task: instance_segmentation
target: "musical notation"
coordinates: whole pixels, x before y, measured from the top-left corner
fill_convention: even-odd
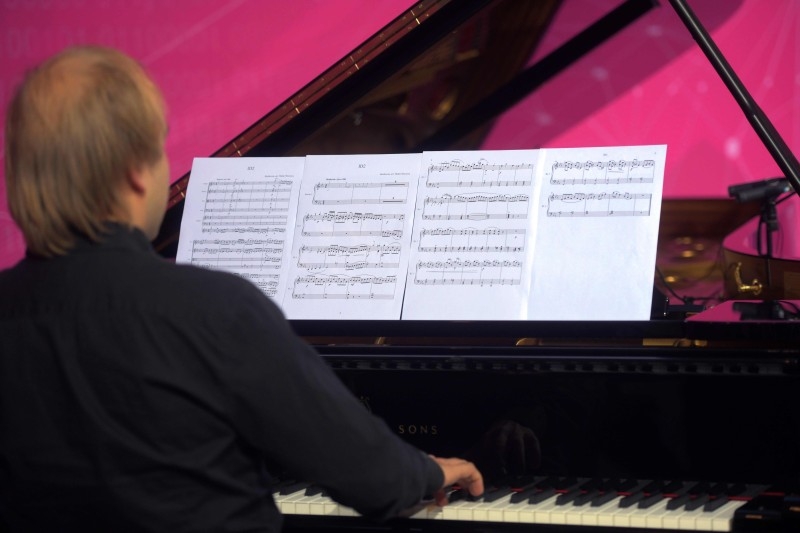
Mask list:
[[[469,193],[452,195],[448,194],[437,197],[428,197],[424,199],[422,215],[423,220],[461,220],[522,219],[527,218],[529,207],[529,196],[525,194],[508,195],[502,194],[495,195],[479,193]]]
[[[421,261],[417,262],[414,280],[415,285],[474,285],[483,286],[506,285],[518,285],[521,281],[522,262],[517,260],[478,260],[448,259],[444,260]]]
[[[241,228],[252,228],[252,231],[261,232],[269,231],[272,227],[285,227],[291,206],[292,182],[277,178],[273,180],[236,181],[222,180],[213,180],[208,183],[203,201],[201,227],[202,233],[229,232],[233,231],[242,232]]]
[[[653,194],[647,193],[613,192],[601,192],[599,193],[576,193],[552,194],[548,197],[547,212],[548,217],[609,217],[646,216],[650,215]]]
[[[477,187],[526,187],[532,184],[534,165],[530,163],[508,164],[493,164],[483,160],[475,163],[464,163],[460,161],[452,161],[443,163],[433,164],[428,167],[428,175],[425,183],[426,187],[440,188],[445,187],[458,187],[462,188]]]
[[[334,212],[308,214],[304,216],[301,233],[305,237],[327,236],[346,237],[369,236],[398,238],[402,237],[405,218],[405,214],[390,214]]]
[[[305,245],[300,248],[298,266],[314,270],[328,268],[342,268],[346,270],[352,270],[370,268],[398,268],[400,263],[399,259],[401,251],[400,244],[382,245],[367,245],[345,246],[335,244],[327,246],[311,246]]]
[[[280,239],[197,239],[192,242],[191,252],[189,258],[190,263],[199,266],[237,271],[272,269],[281,269],[284,241]]]
[[[180,261],[231,271],[250,280],[275,299],[289,318],[313,319],[506,320],[599,318],[583,309],[602,309],[603,317],[639,318],[649,312],[645,300],[651,292],[653,253],[658,223],[665,154],[662,146],[468,152],[464,151],[284,158],[196,158],[192,171],[192,187],[188,190],[179,246]],[[579,308],[558,304],[578,298],[585,304]],[[584,274],[588,256],[593,266],[591,280]],[[613,282],[622,275],[630,284],[622,289]],[[614,286],[613,299],[602,291]],[[594,217],[582,223],[571,217]]]
[[[274,298],[277,296],[280,279],[280,275],[277,273],[255,272],[239,272],[238,275],[250,281],[270,297]]]
[[[417,249],[420,252],[445,253],[458,252],[477,253],[504,253],[525,251],[525,237],[528,230],[520,228],[488,228],[484,229],[470,228],[457,229],[453,228],[437,228],[429,230],[423,229],[420,233],[419,243]]]
[[[388,276],[375,276],[365,275],[355,276],[333,275],[328,276],[320,275],[307,275],[298,277],[293,282],[292,299],[370,299],[389,300],[394,298],[397,281],[397,277],[392,275]]]
[[[370,204],[405,204],[408,199],[409,182],[359,182],[355,183],[349,182],[328,182],[318,183],[314,186],[312,203],[316,205],[347,205]]]
[[[629,183],[653,183],[655,172],[655,161],[649,159],[645,160],[631,159],[633,160],[585,161],[556,161],[552,164],[551,171],[550,183],[556,185],[620,184]]]

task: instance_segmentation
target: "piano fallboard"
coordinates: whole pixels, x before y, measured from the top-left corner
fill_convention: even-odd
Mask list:
[[[484,473],[491,501],[459,499],[457,490],[448,507],[422,509],[414,516],[379,525],[369,522],[321,494],[305,495],[305,485],[285,495],[277,487],[275,499],[287,519],[287,531],[345,530],[384,531],[651,531],[693,531],[792,530],[800,473],[800,349],[621,345],[615,346],[538,346],[318,345],[317,349],[368,409],[385,419],[398,435],[432,454],[463,456],[475,461]]]

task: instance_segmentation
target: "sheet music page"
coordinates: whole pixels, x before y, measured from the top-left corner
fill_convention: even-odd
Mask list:
[[[666,145],[615,147],[543,150],[543,169],[542,190],[537,214],[539,221],[533,270],[532,291],[526,318],[532,320],[646,320],[650,318],[666,152]]]
[[[307,156],[304,177],[300,193],[287,291],[284,301],[284,310],[290,319],[346,319],[399,320],[403,303],[404,284],[408,265],[416,186],[421,154],[373,154],[365,155]]]
[[[536,168],[539,154],[537,150],[507,150],[501,151],[470,151],[424,152],[420,172],[403,319],[432,320],[514,320],[525,314],[528,299],[531,262],[534,254],[531,237],[536,230],[535,206],[537,189]]]
[[[280,157],[276,158],[194,158],[185,202],[176,261],[235,273],[251,281],[280,305],[287,281],[287,264],[290,257],[297,202],[304,165],[304,157]]]

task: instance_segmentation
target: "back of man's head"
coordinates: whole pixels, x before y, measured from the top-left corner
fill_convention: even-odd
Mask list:
[[[22,231],[29,251],[44,258],[60,255],[71,249],[77,232],[95,240],[101,236],[105,220],[125,219],[124,206],[119,201],[117,193],[130,170],[155,163],[161,157],[166,129],[163,104],[160,93],[137,62],[116,50],[98,47],[75,47],[56,55],[28,74],[9,105],[5,129],[5,172],[8,202],[11,215]]]

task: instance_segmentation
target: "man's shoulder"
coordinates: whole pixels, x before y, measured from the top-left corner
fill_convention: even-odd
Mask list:
[[[165,262],[159,270],[162,274],[164,282],[168,282],[177,289],[183,291],[195,291],[213,296],[232,297],[251,297],[260,299],[267,296],[251,282],[237,274],[188,264]]]

